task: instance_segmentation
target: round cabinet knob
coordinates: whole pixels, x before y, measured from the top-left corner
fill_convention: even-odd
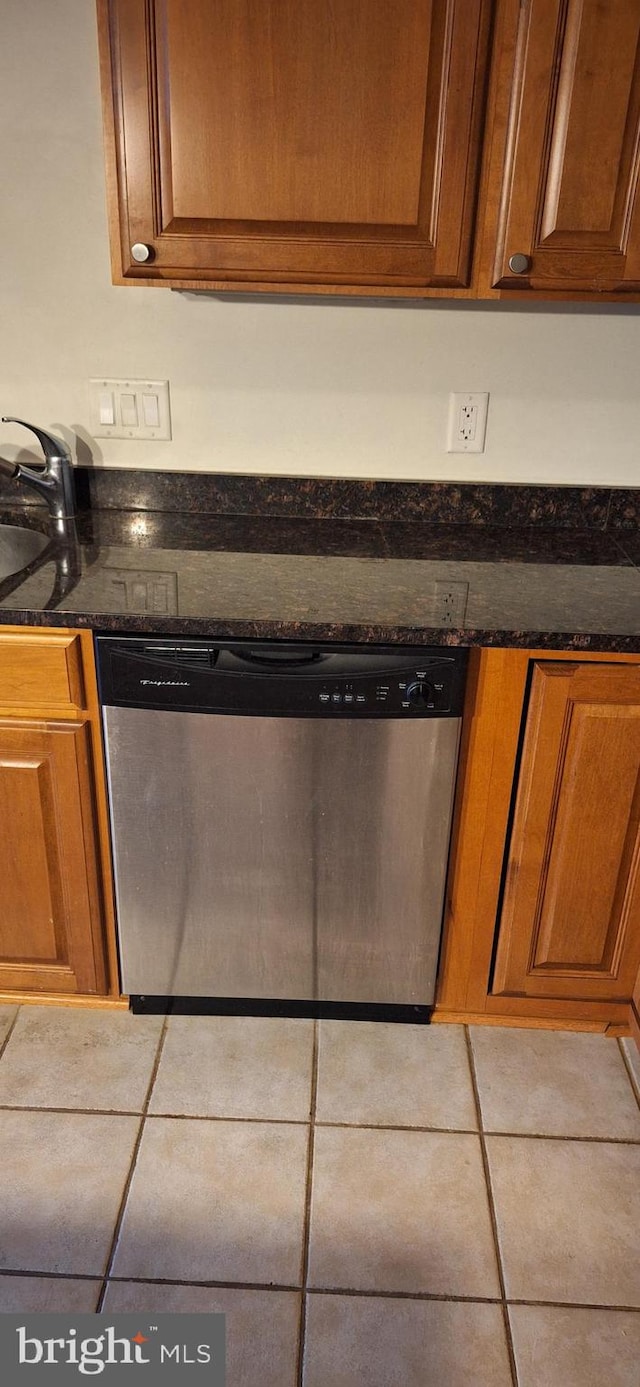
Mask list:
[[[406,694],[407,699],[414,707],[426,707],[428,703],[433,701],[433,691],[430,685],[421,681],[417,681],[410,684],[407,689]]]
[[[139,263],[143,263],[152,258],[152,249],[148,245],[141,243],[134,243],[131,248],[131,254],[133,259]]]
[[[509,258],[508,265],[512,273],[517,274],[525,274],[531,267],[531,258],[525,254],[521,253],[516,253]]]

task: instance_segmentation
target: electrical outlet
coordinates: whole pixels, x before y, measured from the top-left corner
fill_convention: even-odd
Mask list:
[[[171,440],[171,425],[168,381],[109,379],[90,379],[90,428],[94,437],[108,437],[126,439],[146,439]]]
[[[484,453],[489,399],[489,393],[450,393],[447,451],[451,453]]]

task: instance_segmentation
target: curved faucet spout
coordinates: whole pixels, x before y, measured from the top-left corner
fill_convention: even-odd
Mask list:
[[[19,463],[12,464],[0,459],[0,471],[18,482],[22,482],[37,491],[47,503],[52,518],[56,521],[72,518],[77,512],[74,477],[70,451],[63,441],[36,426],[15,418],[2,416],[2,422],[19,423],[35,434],[43,449],[45,464],[40,472]]]

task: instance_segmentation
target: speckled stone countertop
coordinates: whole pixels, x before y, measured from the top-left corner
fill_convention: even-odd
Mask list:
[[[237,516],[104,507],[83,512],[67,543],[54,542],[26,569],[0,583],[0,623],[84,627],[105,630],[194,636],[421,644],[513,646],[640,653],[640,537],[635,530],[544,528],[411,521],[288,518],[281,516]],[[46,530],[46,516],[38,506],[28,505],[0,513],[0,521]]]

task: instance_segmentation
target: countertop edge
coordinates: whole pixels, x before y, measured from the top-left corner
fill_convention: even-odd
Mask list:
[[[175,635],[213,639],[247,638],[257,640],[329,641],[351,643],[536,649],[601,653],[640,654],[640,633],[631,634],[555,632],[533,630],[427,627],[389,624],[345,623],[319,623],[315,622],[183,617],[153,617],[141,614],[100,616],[94,612],[49,611],[1,608],[0,626],[68,628],[147,635]]]

